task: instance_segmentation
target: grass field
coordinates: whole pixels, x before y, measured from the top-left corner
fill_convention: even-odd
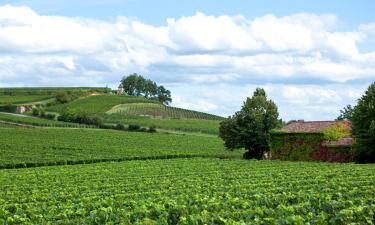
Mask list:
[[[33,166],[64,164],[87,163],[112,160],[124,160],[148,158],[198,156],[211,157],[219,157],[240,158],[242,151],[231,152],[224,149],[221,139],[214,137],[210,137],[191,135],[184,135],[156,133],[126,132],[122,131],[91,129],[74,129],[40,128],[27,129],[21,128],[8,128],[4,127],[0,129],[0,168],[26,167]]]
[[[0,112],[0,121],[4,121],[9,122],[21,124],[36,126],[49,127],[71,127],[75,128],[94,127],[92,126],[74,123],[70,123],[59,121],[52,120],[41,118],[28,116],[13,114],[4,113]]]
[[[174,118],[197,119],[218,120],[222,120],[223,118],[215,115],[189,110],[173,107],[166,106],[161,104],[149,103],[134,103],[130,104],[121,104],[115,106],[106,113],[111,114],[117,114],[127,116],[148,116],[166,118]]]
[[[33,95],[19,96],[1,95],[0,96],[0,105],[13,104],[18,104],[25,103],[36,102],[49,99],[52,96],[44,95]]]
[[[0,223],[5,224],[167,224],[373,224],[375,209],[375,165],[310,163],[301,163],[269,161],[221,160],[209,159],[176,159],[170,160],[136,161],[116,163],[109,163],[10,170],[0,170]]]

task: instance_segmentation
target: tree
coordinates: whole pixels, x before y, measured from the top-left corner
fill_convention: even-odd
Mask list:
[[[269,151],[270,139],[270,131],[279,126],[280,120],[278,120],[278,116],[279,116],[276,104],[272,100],[268,100],[264,89],[257,88],[251,98],[247,98],[241,110],[237,112],[232,116],[220,123],[219,135],[224,141],[225,147],[231,150],[240,148],[244,148],[248,151],[244,154],[244,158],[252,158],[261,159],[266,151]]]
[[[172,100],[171,96],[171,92],[168,90],[163,87],[165,86],[159,86],[157,89],[157,95],[158,101],[159,101],[167,105],[169,105],[170,104]]]
[[[340,114],[337,119],[338,120],[343,120],[345,119],[352,120],[353,112],[354,108],[350,105],[347,105],[347,106],[343,108],[345,109],[340,110]]]
[[[168,90],[163,86],[158,86],[154,81],[147,79],[147,80],[140,75],[139,75],[135,73],[125,77],[123,77],[121,81],[125,93],[132,96],[143,96],[148,99],[160,101],[162,103],[168,105],[172,100],[171,96],[171,92]]]
[[[375,83],[371,84],[363,96],[358,100],[358,104],[354,108],[352,118],[352,132],[355,139],[355,151],[354,153],[356,161],[360,163],[375,163],[375,100]]]

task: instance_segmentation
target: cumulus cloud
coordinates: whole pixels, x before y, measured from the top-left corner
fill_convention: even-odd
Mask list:
[[[85,18],[40,15],[32,9],[27,7],[6,5],[0,7],[0,83],[4,86],[69,86],[115,86],[122,76],[130,73],[137,72],[166,85],[175,93],[175,105],[227,115],[240,105],[245,97],[245,88],[250,84],[267,87],[285,105],[302,108],[310,107],[313,112],[319,113],[319,107],[328,106],[337,109],[345,101],[352,100],[361,86],[351,92],[351,96],[344,97],[335,89],[329,89],[324,83],[335,85],[338,90],[348,86],[350,82],[366,84],[375,79],[375,52],[362,52],[358,46],[365,43],[375,36],[375,23],[358,25],[358,29],[342,31],[338,29],[339,19],[334,15],[318,15],[305,13],[279,17],[271,14],[255,18],[246,18],[240,15],[232,16],[210,16],[199,12],[195,15],[168,19],[163,26],[156,26],[122,16],[110,21]],[[319,101],[314,101],[314,96],[319,96]],[[210,93],[214,93],[216,97],[209,97]],[[304,86],[312,83],[317,86]]]

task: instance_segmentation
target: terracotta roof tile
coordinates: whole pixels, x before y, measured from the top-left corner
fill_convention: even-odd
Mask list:
[[[322,132],[328,127],[334,124],[339,123],[347,123],[349,126],[351,121],[306,121],[300,120],[300,121],[293,122],[283,127],[281,130],[285,132],[292,133],[306,132],[309,133],[318,133]]]

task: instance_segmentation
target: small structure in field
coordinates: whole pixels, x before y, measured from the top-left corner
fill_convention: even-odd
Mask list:
[[[124,88],[121,82],[120,85],[118,87],[117,94],[124,94]]]
[[[27,108],[24,106],[17,106],[16,111],[17,114],[21,114],[27,111]]]
[[[276,131],[271,134],[271,158],[275,159],[298,160],[315,160],[322,161],[345,162],[350,161],[352,158],[351,147],[353,143],[353,139],[351,136],[351,122],[347,120],[339,121],[309,121],[297,120],[299,121],[292,122],[288,124],[281,129]]]

